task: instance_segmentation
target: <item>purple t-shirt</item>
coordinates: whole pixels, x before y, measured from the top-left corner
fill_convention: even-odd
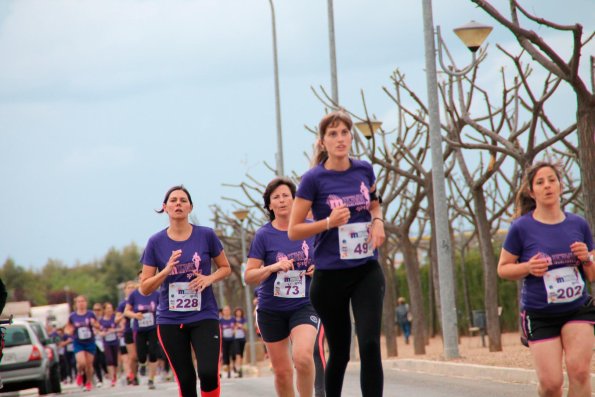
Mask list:
[[[235,326],[234,338],[239,340],[244,339],[246,339],[246,335],[245,324],[247,323],[247,319],[245,317],[237,318],[236,316],[235,320],[236,328]]]
[[[159,292],[155,291],[147,296],[142,295],[138,289],[131,293],[126,302],[132,307],[132,311],[136,313],[143,313],[143,320],[136,319],[133,323],[133,331],[138,332],[146,332],[156,328],[156,311],[159,304],[160,296]]]
[[[128,317],[124,316],[123,317],[125,324],[123,333],[132,332],[132,330],[130,324],[130,320]],[[119,303],[117,307],[116,312],[120,313],[124,313],[127,302],[127,300],[125,299]]]
[[[315,220],[323,220],[328,217],[334,208],[344,204],[350,209],[350,215],[349,224],[367,222],[371,221],[369,192],[375,181],[375,176],[371,165],[365,161],[354,159],[350,159],[351,164],[350,168],[344,171],[326,170],[322,163],[312,168],[303,175],[295,196],[312,202],[312,211]],[[338,228],[335,227],[316,235],[314,243],[314,255],[316,259],[316,269],[332,270],[357,267],[363,265],[369,261],[378,257],[377,249],[372,256],[356,259],[341,259],[340,256]]]
[[[80,315],[76,312],[72,312],[69,317],[68,323],[74,327],[74,332],[73,336],[74,340],[80,343],[87,343],[94,342],[95,340],[92,323],[92,320],[96,318],[95,314],[91,311],[87,310],[86,314]]]
[[[564,221],[557,224],[544,224],[534,219],[532,211],[514,220],[502,245],[505,250],[518,257],[518,263],[527,262],[530,258],[539,253],[545,256],[550,263],[547,276],[539,277],[528,275],[523,280],[521,295],[521,305],[523,309],[532,311],[536,310],[551,313],[561,313],[574,310],[583,305],[588,298],[587,290],[584,285],[585,277],[580,261],[571,251],[570,245],[576,242],[585,242],[589,251],[593,249],[593,241],[590,229],[586,221],[582,217],[566,212]]]
[[[182,253],[179,262],[160,287],[160,299],[157,311],[157,324],[186,324],[207,319],[219,320],[219,316],[217,303],[214,296],[212,285],[200,292],[200,310],[196,310],[197,300],[189,289],[183,286],[195,277],[194,271],[207,275],[211,275],[211,259],[220,255],[223,250],[223,246],[211,228],[193,225],[192,233],[186,241],[175,241],[168,237],[166,229],[157,233],[150,238],[141,259],[141,264],[157,267],[157,271],[161,271],[166,265],[173,251],[181,249]],[[170,303],[170,294],[174,295]]]
[[[111,318],[107,319],[103,317],[99,319],[100,330],[108,332],[103,336],[103,341],[105,345],[114,346],[119,346],[119,339],[116,331],[115,330],[117,327],[115,321],[115,315],[112,315]]]
[[[219,321],[220,321],[221,330],[222,336],[224,340],[233,340],[234,338],[234,334],[235,320],[232,316],[228,319],[221,317]]]
[[[282,231],[277,229],[269,222],[257,230],[251,245],[248,256],[250,258],[257,259],[263,261],[264,266],[269,266],[283,259],[294,259],[294,270],[306,271],[314,262],[312,257],[313,253],[313,238],[293,241],[289,240],[287,231]],[[279,273],[275,272],[260,283],[257,289],[259,308],[264,310],[275,311],[288,311],[295,310],[309,303],[309,290],[311,277],[305,275],[305,296],[301,298],[290,298],[275,296],[275,289],[277,280]]]

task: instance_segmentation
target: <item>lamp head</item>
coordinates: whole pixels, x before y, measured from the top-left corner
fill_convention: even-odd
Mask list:
[[[249,211],[245,209],[238,209],[240,210],[233,211],[234,216],[241,222],[242,221],[248,217]]]
[[[362,133],[367,140],[371,139],[375,131],[376,131],[381,128],[382,122],[375,120],[371,120],[367,120],[354,123],[356,128]]]
[[[472,21],[460,27],[454,29],[454,32],[472,52],[476,52],[480,47],[485,40],[489,35],[493,29],[493,27],[486,25],[473,21]]]

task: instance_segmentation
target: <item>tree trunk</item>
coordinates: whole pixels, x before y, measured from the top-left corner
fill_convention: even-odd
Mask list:
[[[385,277],[385,291],[383,309],[383,329],[386,341],[387,355],[389,357],[396,357],[398,354],[395,325],[395,315],[396,299],[394,281],[394,269],[392,265],[392,260],[388,260],[386,245],[379,248],[379,261],[383,269]]]
[[[482,187],[474,187],[472,192],[475,209],[476,228],[478,233],[481,257],[483,266],[484,280],[484,306],[486,314],[486,325],[489,342],[489,352],[502,351],[500,323],[498,312],[498,286],[497,265],[495,260],[491,238],[490,227],[487,217],[486,203],[484,193]]]
[[[401,240],[402,251],[406,268],[407,281],[409,290],[410,309],[413,317],[412,328],[414,354],[419,355],[425,354],[426,335],[425,328],[426,321],[423,300],[423,291],[422,291],[418,257],[416,248],[411,242],[408,236],[404,234]]]

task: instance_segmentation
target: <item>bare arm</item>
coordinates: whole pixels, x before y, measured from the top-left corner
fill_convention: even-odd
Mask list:
[[[519,257],[502,248],[497,270],[500,277],[509,280],[519,280],[524,278],[530,274],[537,277],[541,277],[548,271],[548,263],[546,259],[539,257],[539,254],[535,255],[526,262],[520,263],[517,262]]]
[[[316,222],[310,223],[305,222],[307,214],[310,210],[312,205],[311,201],[296,197],[293,204],[292,208],[288,230],[288,237],[292,240],[296,240],[305,239],[326,230],[326,220],[320,220]]]
[[[570,246],[571,250],[576,257],[580,260],[583,268],[584,273],[589,282],[592,282],[595,278],[595,263],[590,261],[589,260],[589,255],[591,254],[595,255],[595,250],[590,252],[588,250],[587,245],[583,242],[575,242]]]
[[[378,200],[373,200],[370,204],[370,213],[372,218],[371,222],[370,231],[368,242],[371,242],[374,249],[380,247],[384,243],[385,239],[384,223],[381,206]],[[371,189],[371,191],[375,191],[375,184]]]
[[[179,263],[179,258],[182,254],[181,250],[173,251],[165,267],[157,273],[157,268],[153,266],[149,266],[144,263],[140,279],[141,280],[139,289],[140,293],[146,296],[155,291],[164,281],[171,272],[175,266],[175,265]]]
[[[296,197],[293,204],[288,231],[288,235],[291,240],[299,240],[307,238],[325,231],[348,223],[350,215],[350,210],[345,206],[334,208],[331,213],[327,218],[313,222],[305,222],[307,214],[310,210],[312,205],[311,201]]]
[[[132,305],[128,304],[127,303],[124,312],[124,316],[125,316],[131,319],[137,319],[139,320],[143,318],[142,312],[141,314],[140,312],[138,313],[134,312],[133,309]]]
[[[268,278],[271,274],[280,271],[285,271],[293,269],[293,260],[282,260],[274,264],[267,266],[263,266],[264,262],[261,260],[253,258],[249,258],[247,262],[245,273],[245,279],[246,283],[253,285],[259,284],[264,280]]]

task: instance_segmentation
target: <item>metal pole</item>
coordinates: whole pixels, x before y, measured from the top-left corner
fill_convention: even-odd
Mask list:
[[[275,91],[276,120],[277,136],[277,146],[276,165],[277,176],[285,176],[283,154],[282,133],[281,119],[280,98],[279,79],[278,64],[276,31],[275,15],[273,1],[269,0],[271,10],[272,26],[273,50],[274,71]]]
[[[335,39],[334,26],[334,21],[333,0],[327,0],[328,10],[328,18],[329,40],[330,61],[331,75],[332,101],[338,106],[339,101],[338,94],[337,70],[336,55]]]
[[[426,66],[430,129],[429,130],[431,147],[433,195],[435,218],[441,307],[441,320],[445,358],[450,359],[459,357],[458,345],[457,318],[454,289],[454,280],[451,250],[451,242],[449,234],[446,193],[444,177],[444,169],[440,125],[440,120],[438,100],[438,87],[436,67],[436,56],[434,36],[434,30],[431,0],[422,0],[423,12],[425,55],[425,66]]]
[[[246,302],[246,316],[248,321],[249,333],[250,355],[250,363],[254,366],[256,362],[255,333],[253,321],[253,314],[252,299],[250,291],[250,287],[247,283],[244,287],[245,298]],[[241,224],[241,236],[242,256],[244,263],[247,261],[246,248],[245,235],[244,222],[242,219]]]

